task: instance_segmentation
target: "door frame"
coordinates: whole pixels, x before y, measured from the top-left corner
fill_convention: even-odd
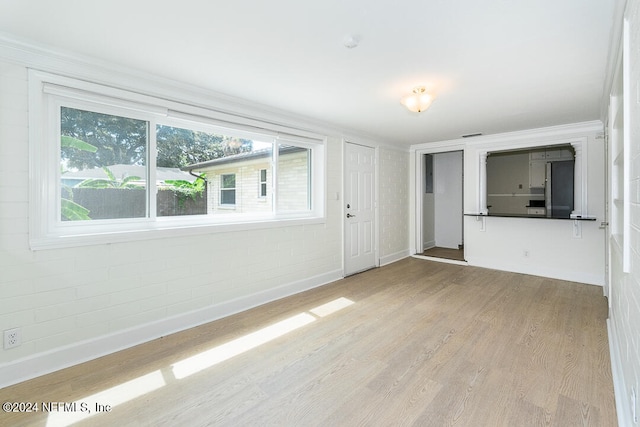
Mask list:
[[[361,272],[366,270],[351,271],[347,271],[347,241],[346,218],[347,211],[346,206],[346,198],[348,181],[347,170],[348,172],[347,163],[348,159],[346,155],[348,144],[369,148],[374,150],[374,213],[373,226],[374,263],[368,268],[375,268],[380,266],[379,245],[379,211],[378,207],[379,193],[379,147],[373,144],[369,144],[361,142],[355,142],[354,139],[348,138],[342,140],[343,167],[342,192],[342,197],[339,197],[341,205],[341,218],[343,242],[342,247],[343,256],[342,257],[342,268],[344,277]]]
[[[455,144],[436,144],[432,147],[423,148],[412,150],[410,162],[410,176],[414,179],[410,179],[410,204],[412,208],[410,210],[410,251],[411,255],[422,253],[424,244],[423,237],[423,213],[422,194],[424,190],[424,182],[425,166],[423,160],[423,154],[435,154],[462,151],[462,157],[463,190],[461,195],[463,204],[463,213],[464,211],[464,180],[465,170],[464,153],[465,145],[460,142]],[[462,223],[462,234],[464,240],[464,217]]]

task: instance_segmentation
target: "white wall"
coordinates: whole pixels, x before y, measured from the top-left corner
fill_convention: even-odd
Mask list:
[[[558,143],[574,139],[587,139],[588,176],[587,213],[598,220],[580,222],[581,238],[573,237],[574,221],[568,220],[489,217],[479,220],[475,217],[464,216],[464,233],[465,259],[472,265],[600,285],[604,285],[605,263],[604,231],[598,228],[604,217],[604,145],[602,124],[598,121],[526,131],[477,137],[470,140],[463,139],[411,146],[417,155],[426,152],[440,152],[464,149],[464,213],[478,213],[480,186],[480,152],[497,151]]]
[[[640,3],[636,1],[628,1],[625,16],[629,23],[629,50],[625,60],[629,64],[630,85],[627,91],[629,110],[625,120],[629,119],[630,139],[630,151],[623,154],[629,161],[630,168],[628,182],[630,189],[629,201],[631,202],[630,219],[630,232],[631,254],[630,270],[627,274],[620,269],[622,256],[619,246],[614,243],[611,247],[612,268],[611,281],[609,332],[613,369],[613,375],[620,426],[632,425],[632,408],[631,389],[635,388],[636,397],[639,394],[640,380],[640,118],[640,104],[635,102],[639,88],[637,77],[640,73]],[[636,411],[640,418],[640,396],[636,398]],[[619,44],[613,47],[617,51]],[[617,56],[611,55],[614,60]]]
[[[434,218],[435,244],[439,247],[457,249],[459,245],[463,243],[462,215],[463,211],[462,201],[463,183],[462,175],[463,161],[463,154],[460,150],[455,152],[441,153],[434,154]]]
[[[474,217],[465,216],[465,257],[470,264],[485,267],[600,285],[604,285],[605,263],[605,232],[598,226],[604,218],[604,182],[604,144],[602,123],[581,124],[492,136],[469,143],[465,151],[465,212],[478,212],[479,182],[479,153],[483,151],[499,150],[510,144],[521,145],[543,145],[574,138],[587,138],[588,180],[587,213],[597,221],[582,221],[577,223],[581,230],[581,237],[574,237],[574,220],[487,217],[480,220]]]
[[[409,161],[410,153],[387,147],[380,147],[378,151],[379,162],[378,167],[378,199],[380,246],[379,254],[381,266],[409,256]]]

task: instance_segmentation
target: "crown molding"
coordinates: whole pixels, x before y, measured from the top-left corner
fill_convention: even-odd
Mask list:
[[[501,144],[502,143],[514,143],[527,141],[538,142],[542,140],[562,138],[581,137],[589,133],[595,133],[604,132],[603,123],[599,120],[551,126],[547,127],[503,133],[478,136],[471,138],[461,138],[431,143],[424,143],[411,146],[412,151],[418,150],[439,148],[454,147],[458,149],[466,147]]]

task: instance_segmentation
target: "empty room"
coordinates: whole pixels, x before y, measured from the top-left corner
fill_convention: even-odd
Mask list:
[[[640,426],[640,12],[639,0],[485,1],[203,1],[22,2],[0,0],[0,403],[0,425],[23,426],[113,425],[330,426]]]

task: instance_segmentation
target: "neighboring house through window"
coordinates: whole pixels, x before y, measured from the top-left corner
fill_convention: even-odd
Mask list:
[[[276,182],[276,198],[267,197],[267,189],[271,187],[271,181],[273,174],[273,161],[274,151],[270,145],[262,149],[194,164],[182,168],[196,175],[205,175],[208,182],[219,183],[220,189],[210,188],[208,196],[211,213],[221,212],[230,213],[229,205],[233,205],[232,213],[252,213],[269,212],[275,210],[281,212],[307,212],[312,209],[311,192],[311,180],[312,150],[305,147],[277,143]]]

